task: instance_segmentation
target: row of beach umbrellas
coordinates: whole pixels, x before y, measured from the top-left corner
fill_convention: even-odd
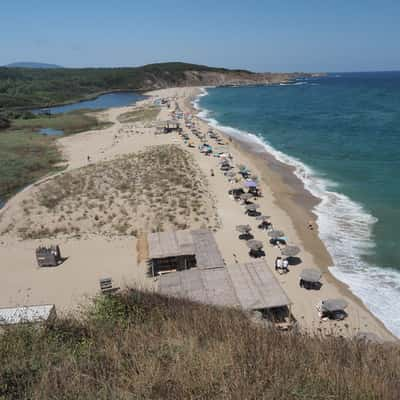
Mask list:
[[[258,187],[258,177],[251,175],[249,169],[244,165],[238,165],[238,171],[233,171],[233,170],[226,172],[226,176],[231,179],[236,177],[238,173],[243,174],[247,174],[252,179],[247,179],[244,183],[244,187],[250,189]],[[236,226],[236,230],[243,235],[247,235],[250,239],[246,241],[248,247],[254,251],[260,251],[263,247],[262,241],[253,239],[250,233],[252,229],[250,225],[246,224]],[[348,305],[347,301],[343,299],[328,299],[321,302],[321,309],[332,312],[338,310],[344,310]],[[308,268],[304,268],[300,274],[300,279],[306,281],[313,283],[318,283],[322,276],[321,272],[319,270]],[[244,201],[246,211],[255,211],[259,209],[259,204],[255,204],[250,202],[254,195],[250,193],[243,193],[239,198]],[[294,257],[299,254],[301,250],[298,246],[291,245],[287,245],[281,249],[281,255],[288,257]],[[268,236],[272,239],[278,239],[284,237],[285,233],[281,230],[273,229],[268,231]],[[372,337],[371,332],[360,332],[357,336],[361,339],[369,341],[378,341],[380,338]],[[263,215],[257,215],[255,219],[261,222],[265,222],[269,220],[271,216]],[[208,145],[210,149],[212,147]]]

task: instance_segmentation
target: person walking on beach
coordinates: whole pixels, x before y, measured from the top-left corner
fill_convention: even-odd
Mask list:
[[[211,176],[214,176],[214,170],[212,169],[210,170]]]
[[[279,270],[281,269],[283,265],[282,263],[282,259],[281,257],[277,257],[275,261],[275,270]]]

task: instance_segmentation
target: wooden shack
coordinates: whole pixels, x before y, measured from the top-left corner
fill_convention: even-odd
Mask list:
[[[161,276],[159,283],[159,291],[163,294],[171,296],[187,298],[197,302],[220,306],[237,307],[247,311],[259,311],[269,319],[279,322],[290,321],[291,317],[291,302],[268,266],[264,261],[255,261],[247,263],[230,265],[224,268],[206,269],[194,269]]]
[[[159,123],[158,128],[158,133],[170,133],[175,131],[180,132],[182,132],[182,130],[180,122],[175,120],[171,120],[167,121],[163,121]]]
[[[182,230],[176,231],[160,232],[149,234],[147,238],[149,259],[151,270],[153,276],[167,272],[184,270],[196,267],[205,269],[210,268],[223,267],[225,264],[212,232],[206,229],[200,229],[196,230]]]
[[[58,245],[53,246],[55,245],[49,247],[41,246],[36,249],[36,256],[37,262],[39,267],[45,267],[58,266],[62,261],[62,259],[60,249]]]
[[[56,309],[54,304],[47,304],[45,305],[38,305],[24,306],[12,308],[0,308],[0,325],[4,326],[25,323],[32,323],[34,324],[46,322],[54,320],[56,317]]]

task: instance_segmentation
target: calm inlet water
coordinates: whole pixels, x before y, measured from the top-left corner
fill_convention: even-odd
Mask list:
[[[396,306],[400,298],[400,186],[399,181],[400,153],[400,73],[382,73],[344,74],[305,80],[298,80],[289,84],[263,87],[210,89],[199,101],[203,116],[233,134],[239,134],[264,146],[281,160],[296,167],[296,173],[304,182],[306,187],[323,201],[316,208],[321,236],[334,260],[333,273],[350,287],[367,305],[396,335],[400,336],[400,308]]]
[[[41,109],[32,110],[33,113],[39,113],[45,111],[49,111],[53,114],[57,114],[82,109],[99,109],[121,107],[131,105],[135,103],[140,100],[144,99],[146,97],[134,92],[115,92],[113,93],[108,93],[100,96],[94,99],[75,103],[62,106],[58,106]]]

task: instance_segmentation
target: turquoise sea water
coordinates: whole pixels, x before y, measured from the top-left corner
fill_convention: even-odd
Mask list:
[[[216,88],[207,90],[208,94],[199,99],[199,107],[204,110],[199,114],[230,134],[241,135],[265,147],[283,161],[296,167],[296,174],[304,181],[306,188],[322,200],[316,208],[322,238],[335,262],[332,272],[347,284],[394,333],[400,336],[400,309],[396,306],[400,297],[400,170],[400,72],[377,73],[332,74],[326,77],[301,80],[282,85],[236,88]]]

